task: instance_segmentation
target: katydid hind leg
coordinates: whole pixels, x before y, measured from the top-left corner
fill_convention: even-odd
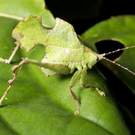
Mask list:
[[[17,75],[23,65],[27,63],[26,62],[24,58],[20,63],[14,66],[13,67],[12,72],[13,76],[12,79],[8,80],[8,85],[3,94],[0,98],[0,104],[1,106],[4,100],[8,94],[10,90],[13,85],[13,84],[15,81],[17,77]]]
[[[80,111],[80,99],[75,93],[73,90],[73,88],[76,83],[80,78],[81,74],[81,70],[77,70],[74,74],[70,81],[69,87],[70,93],[72,97],[75,101],[76,103],[77,109],[74,113],[76,114],[74,115],[79,115]]]

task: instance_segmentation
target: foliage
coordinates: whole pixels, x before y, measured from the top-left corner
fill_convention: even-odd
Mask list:
[[[50,77],[46,77],[43,73],[39,67],[32,65],[25,65],[20,72],[15,83],[7,97],[8,98],[0,109],[0,134],[5,135],[52,135],[90,135],[88,134],[97,135],[128,135],[130,134],[128,129],[123,118],[120,113],[115,102],[111,96],[110,92],[110,88],[105,79],[98,70],[96,66],[88,72],[87,78],[88,76],[88,83],[94,87],[86,88],[81,88],[77,83],[76,89],[80,89],[79,94],[81,98],[81,111],[79,116],[73,115],[76,108],[75,102],[72,98],[69,93],[69,82],[72,75],[64,76],[58,75]],[[90,45],[94,49],[95,43],[101,40],[108,39],[113,39],[121,42],[125,45],[130,45],[134,43],[134,16],[123,16],[110,19],[95,26],[82,35],[82,39]],[[9,1],[11,0],[3,1],[5,0],[0,0],[0,13],[4,14],[8,14],[22,18],[30,15],[39,16],[45,11],[48,9],[44,9],[45,5],[43,0],[15,0]],[[19,21],[11,18],[0,17],[0,57],[8,58],[12,51],[15,45],[13,40],[11,36],[12,31]],[[7,85],[7,81],[12,77],[11,70],[12,65],[0,64],[0,95],[2,95],[4,89]],[[132,58],[134,53],[130,51],[125,51],[120,58],[118,62],[133,70],[135,65]],[[43,56],[44,52],[42,46],[37,46],[27,55],[40,61]],[[131,79],[125,79],[129,77],[129,72],[123,71],[124,76],[119,76],[129,87],[130,89],[134,90],[134,85],[133,81],[134,77],[133,75]],[[24,57],[26,52],[25,52],[20,49],[16,55],[13,61],[19,61],[21,57]],[[105,92],[106,96],[102,96],[96,91],[95,87],[99,89]],[[118,75],[121,74],[121,69],[115,68],[111,68],[112,71],[117,72]],[[125,60],[129,62],[125,64]],[[50,22],[52,27],[53,23]],[[130,60],[126,60],[130,57]],[[49,21],[47,21],[48,26]],[[10,5],[10,8],[7,6]],[[123,28],[123,24],[125,25]]]

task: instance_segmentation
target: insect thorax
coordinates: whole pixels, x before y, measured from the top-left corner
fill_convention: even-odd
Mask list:
[[[82,45],[83,46],[77,49],[64,48],[60,47],[52,46],[46,47],[46,52],[44,57],[42,61],[44,63],[50,65],[50,69],[51,69],[62,74],[64,69],[64,72],[68,74],[73,72],[76,69],[81,70],[83,68],[90,68],[95,64],[97,59],[97,55],[88,48]]]

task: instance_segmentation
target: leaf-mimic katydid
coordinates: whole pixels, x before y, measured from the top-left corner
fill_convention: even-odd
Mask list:
[[[42,44],[44,46],[45,52],[43,59],[40,61],[35,60],[27,58],[22,58],[22,60],[18,64],[13,66],[13,78],[8,81],[8,86],[4,92],[0,99],[0,103],[1,105],[3,101],[7,95],[15,80],[18,72],[24,64],[30,64],[28,63],[34,64],[41,67],[41,68],[46,75],[52,75],[57,74],[64,75],[69,74],[73,74],[69,85],[69,89],[72,96],[78,104],[77,112],[79,113],[80,100],[76,95],[73,90],[73,88],[77,80],[80,80],[82,87],[84,83],[84,79],[87,73],[87,70],[92,68],[97,62],[103,59],[105,59],[109,61],[105,56],[119,51],[122,50],[135,47],[135,46],[125,48],[116,50],[112,52],[110,52],[103,54],[99,54],[93,51],[89,48],[84,45],[79,39],[73,28],[70,24],[63,20],[58,18],[56,18],[54,26],[50,27],[48,27],[42,24],[42,18],[40,17],[36,17],[30,16],[20,21],[15,28],[12,33],[12,37],[16,40],[16,46],[11,55],[9,59],[6,59],[0,58],[0,62],[3,63],[10,64],[12,60],[18,49],[19,48],[21,48],[27,51],[29,51],[33,48],[38,44]],[[135,73],[124,67],[123,68],[129,72],[130,72],[135,75]],[[115,63],[116,65],[120,66],[119,64]]]

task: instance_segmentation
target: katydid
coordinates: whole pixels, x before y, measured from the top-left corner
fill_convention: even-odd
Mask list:
[[[59,18],[56,18],[54,27],[49,28],[42,25],[42,19],[43,18],[30,16],[19,22],[15,28],[12,33],[12,37],[16,40],[16,46],[11,55],[9,59],[6,59],[0,58],[0,62],[3,63],[10,64],[12,60],[18,49],[19,48],[21,48],[27,51],[29,51],[36,46],[36,45],[41,44],[44,46],[45,52],[43,59],[40,61],[35,60],[27,58],[22,58],[22,62],[21,60],[17,65],[13,66],[13,77],[12,79],[8,81],[8,86],[0,99],[0,106],[7,95],[15,80],[18,72],[24,64],[30,64],[28,63],[34,64],[41,67],[42,70],[47,76],[57,74],[64,75],[69,74],[73,74],[72,78],[71,78],[69,86],[69,90],[73,98],[77,103],[78,104],[77,113],[79,113],[80,99],[76,95],[73,90],[75,83],[79,80],[82,86],[84,85],[84,79],[87,73],[87,70],[92,68],[97,62],[103,59],[107,59],[110,63],[111,61],[104,57],[107,55],[123,50],[131,48],[134,48],[135,46],[128,47],[120,49],[110,52],[102,54],[99,54],[93,51],[89,48],[84,45],[79,39],[73,28],[70,24],[63,20]],[[115,64],[122,67],[126,70],[130,72],[135,75],[135,73],[124,67],[116,63]]]

